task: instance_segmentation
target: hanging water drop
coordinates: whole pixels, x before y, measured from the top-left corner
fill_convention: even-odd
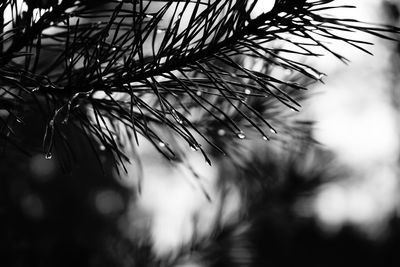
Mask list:
[[[52,159],[52,153],[51,152],[47,152],[45,156],[45,159],[49,160]]]
[[[276,134],[278,132],[274,129],[272,128],[271,127],[270,132]]]
[[[158,145],[161,147],[165,147],[166,145],[164,142],[160,141]]]
[[[191,144],[190,147],[192,151],[198,151],[199,149],[199,145],[195,144]]]
[[[105,151],[106,149],[107,148],[103,145],[100,145],[99,148],[100,151]]]
[[[265,136],[265,135],[261,138],[265,141],[269,141],[269,140],[268,136]]]
[[[146,14],[145,17],[148,18],[153,18],[154,16],[150,14]]]
[[[117,49],[118,48],[114,47],[113,46],[112,51],[116,51]]]
[[[175,120],[180,124],[184,123],[183,122],[183,121],[176,111],[172,109],[171,112],[172,115]]]
[[[326,75],[323,73],[321,73],[309,67],[305,68],[304,67],[304,71],[308,74],[311,75],[314,79],[319,80],[320,80]]]
[[[249,89],[245,89],[245,91],[244,91],[246,95],[247,95],[251,94],[251,90]]]
[[[245,139],[246,137],[244,133],[243,132],[239,132],[238,134],[237,132],[237,137],[240,139]]]
[[[179,118],[176,118],[176,120],[179,124],[183,124],[183,120]]]
[[[196,95],[200,97],[202,94],[202,93],[199,89],[196,93]]]

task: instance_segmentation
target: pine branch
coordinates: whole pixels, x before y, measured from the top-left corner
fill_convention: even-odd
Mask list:
[[[25,8],[18,6],[16,0],[7,0],[0,9],[12,13],[11,19],[2,21],[0,67],[1,86],[0,105],[0,140],[21,146],[20,137],[13,134],[15,121],[23,121],[25,112],[39,112],[47,121],[43,142],[44,153],[50,157],[58,134],[64,144],[68,144],[68,138],[63,137],[64,127],[77,127],[90,139],[95,139],[104,148],[113,152],[117,161],[123,164],[128,158],[123,151],[118,125],[124,125],[138,143],[138,135],[144,136],[164,155],[173,160],[181,159],[158,132],[157,128],[164,127],[175,133],[194,150],[200,150],[209,162],[208,156],[195,136],[199,135],[219,151],[225,150],[215,141],[220,136],[243,139],[253,130],[266,141],[279,131],[289,133],[293,126],[286,119],[286,110],[299,111],[308,79],[321,80],[323,74],[304,63],[306,57],[319,57],[321,48],[344,62],[349,61],[327,45],[327,40],[342,42],[368,53],[367,42],[346,37],[344,33],[363,32],[387,39],[394,40],[400,29],[385,25],[372,25],[352,19],[327,17],[322,12],[338,8],[353,8],[349,6],[336,6],[334,0],[277,1],[271,11],[252,19],[252,11],[258,1],[233,0],[217,1],[104,1],[97,5],[92,1],[75,1],[65,0],[60,3],[27,1]],[[280,68],[294,74],[282,77],[275,77],[272,70]],[[261,61],[262,68],[256,71],[247,62]]]

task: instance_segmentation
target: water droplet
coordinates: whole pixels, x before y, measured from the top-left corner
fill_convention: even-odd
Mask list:
[[[19,123],[22,123],[22,120],[20,118],[16,117],[16,121]]]
[[[52,153],[51,152],[47,152],[45,156],[45,159],[49,160],[52,159]]]
[[[180,13],[177,17],[178,19],[182,19],[180,18],[182,17]]]
[[[106,150],[106,147],[104,145],[100,145],[99,148],[99,150],[104,151]]]
[[[118,48],[114,47],[113,46],[112,51],[116,51],[117,49]]]
[[[180,124],[184,123],[183,122],[183,121],[176,111],[172,109],[171,112],[172,115],[175,120]]]
[[[145,17],[148,18],[153,18],[154,16],[150,14],[146,14]]]
[[[304,68],[304,71],[310,75],[314,78],[318,80],[322,79],[325,75],[324,73],[317,72],[317,71],[313,69],[308,67],[309,68]]]
[[[274,129],[272,128],[271,127],[270,132],[276,134],[278,132]]]
[[[243,132],[239,132],[238,134],[237,132],[237,137],[240,139],[245,139],[246,137],[244,133]]]
[[[263,135],[265,136],[261,137],[264,139],[262,140],[268,141],[269,141],[269,140],[268,136]]]
[[[32,92],[35,92],[39,90],[39,87],[36,87],[32,89]]]
[[[71,103],[68,103],[68,112],[66,116],[65,114],[65,117],[62,121],[61,123],[65,125],[66,124],[68,123],[69,117],[69,111],[71,108]]]
[[[100,44],[99,44],[95,47],[98,49],[100,49]]]
[[[71,63],[73,60],[74,59],[70,58],[67,60]]]
[[[201,96],[202,94],[202,92],[200,90],[196,92],[196,94],[197,96]]]
[[[217,133],[219,136],[224,136],[226,133],[227,132],[223,129],[219,129]]]
[[[232,77],[236,78],[237,76],[237,74],[233,73],[231,73],[231,77]]]
[[[246,95],[247,95],[251,94],[251,90],[249,89],[245,89],[245,91],[244,91]]]
[[[166,31],[163,29],[157,29],[156,32],[159,33],[163,33]]]
[[[166,145],[164,142],[160,141],[158,145],[161,147],[165,147]]]
[[[192,151],[198,151],[199,149],[199,145],[195,144],[191,144],[190,147]]]

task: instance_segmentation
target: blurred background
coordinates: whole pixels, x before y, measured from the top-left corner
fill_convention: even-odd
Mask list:
[[[47,160],[40,152],[29,157],[8,147],[0,155],[0,266],[294,266],[399,266],[400,232],[399,168],[400,164],[400,104],[399,99],[400,49],[398,44],[370,36],[355,36],[374,43],[369,49],[375,56],[368,55],[350,47],[334,44],[337,50],[351,61],[348,66],[327,55],[309,63],[326,74],[323,84],[313,84],[310,89],[310,98],[302,104],[301,119],[312,119],[316,122],[310,135],[321,144],[298,143],[296,151],[277,149],[272,143],[254,152],[254,147],[260,147],[258,142],[247,141],[240,152],[242,156],[232,161],[214,158],[215,165],[209,167],[198,153],[189,154],[189,161],[200,175],[202,182],[198,184],[186,165],[176,169],[163,159],[143,139],[140,149],[144,179],[140,196],[131,177],[138,172],[136,164],[128,165],[129,174],[117,173],[110,159],[110,154],[99,147],[99,158],[95,157],[86,138],[72,131],[74,149],[78,149],[72,171],[66,173],[57,161],[62,155],[55,154]],[[365,0],[352,2],[359,7],[335,15],[386,24],[399,25],[400,5],[397,0]],[[32,114],[27,124],[20,124],[16,130],[25,133],[28,141],[40,145],[42,133],[38,130],[41,119]],[[236,182],[221,183],[229,178]],[[334,2],[349,4],[349,0]]]

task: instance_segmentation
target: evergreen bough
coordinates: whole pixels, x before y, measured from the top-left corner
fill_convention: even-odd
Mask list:
[[[209,157],[200,143],[205,141],[224,154],[224,140],[243,139],[249,134],[267,140],[279,132],[293,133],[307,122],[290,123],[283,114],[288,110],[298,111],[306,88],[311,80],[321,80],[323,73],[305,63],[307,57],[319,57],[322,50],[346,62],[340,51],[333,51],[328,41],[340,41],[368,53],[368,42],[350,39],[348,32],[363,32],[387,39],[396,39],[399,29],[391,26],[369,24],[349,18],[335,18],[323,13],[336,8],[354,8],[350,6],[338,6],[334,0],[277,0],[270,11],[254,16],[254,8],[259,8],[256,0],[169,0],[129,0],[118,1],[72,0],[55,1],[51,0],[5,0],[0,5],[0,144],[3,150],[11,145],[28,153],[36,149],[25,145],[23,136],[13,129],[36,113],[44,122],[42,146],[39,150],[49,159],[55,146],[64,153],[72,153],[68,129],[76,128],[91,141],[94,154],[104,149],[112,152],[117,163],[123,163],[131,157],[124,152],[121,128],[129,140],[138,143],[139,134],[150,141],[160,153],[172,160],[180,160],[176,148],[165,140],[159,129],[167,129],[194,150],[200,150],[209,163]],[[276,68],[291,74],[277,76],[273,73]],[[254,61],[261,62],[262,67],[256,70],[252,65]]]

